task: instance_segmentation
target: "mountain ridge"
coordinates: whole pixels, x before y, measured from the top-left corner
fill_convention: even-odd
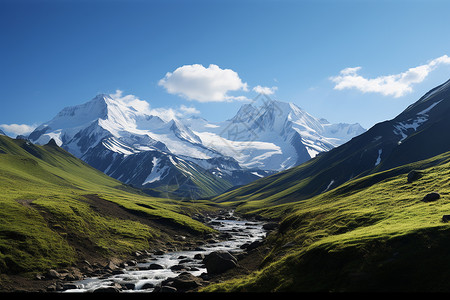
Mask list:
[[[147,102],[136,99],[122,98],[104,94],[99,94],[88,102],[78,105],[64,108],[51,120],[38,126],[28,137],[35,144],[45,144],[52,138],[60,146],[84,161],[110,176],[137,187],[151,189],[175,189],[179,195],[191,194],[195,197],[208,197],[225,191],[234,186],[245,184],[257,179],[294,166],[306,161],[321,151],[327,151],[342,143],[347,139],[364,131],[360,124],[331,124],[322,119],[314,118],[293,104],[279,101],[266,101],[260,106],[245,103],[231,120],[213,124],[202,118],[176,118],[151,110]],[[182,189],[180,183],[197,182],[197,184],[188,184],[189,190]],[[204,185],[195,180],[193,173],[203,178]],[[147,162],[136,168],[140,159]],[[158,161],[159,165],[156,169],[154,162]]]

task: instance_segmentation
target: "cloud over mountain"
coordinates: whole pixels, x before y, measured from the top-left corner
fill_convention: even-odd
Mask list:
[[[168,93],[178,95],[189,100],[193,100],[201,102],[221,102],[237,100],[249,100],[244,96],[232,96],[227,93],[237,91],[248,91],[247,83],[244,83],[236,72],[230,69],[221,69],[218,65],[211,64],[206,68],[198,63],[192,65],[185,65],[176,69],[175,71],[169,72],[160,80],[158,84],[166,89]]]
[[[415,84],[421,83],[428,76],[430,72],[436,69],[439,65],[446,64],[450,64],[450,57],[444,55],[430,61],[426,64],[411,68],[404,72],[397,74],[381,76],[374,78],[365,78],[357,73],[360,71],[361,67],[346,68],[340,71],[340,75],[329,78],[337,85],[333,88],[337,90],[352,89],[356,89],[364,93],[370,92],[375,93],[379,93],[385,96],[392,96],[396,98],[403,96],[408,93],[412,92],[413,86]]]
[[[2,129],[6,132],[9,133],[14,136],[19,135],[26,135],[32,132],[37,126],[37,125],[17,124],[1,124],[0,127]]]
[[[270,95],[274,94],[275,92],[278,88],[275,86],[271,87],[266,87],[258,85],[251,89],[257,93],[263,94]]]

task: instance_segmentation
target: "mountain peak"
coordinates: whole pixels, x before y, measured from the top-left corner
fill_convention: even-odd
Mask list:
[[[275,118],[287,117],[291,112],[304,112],[293,103],[284,102],[277,100],[268,100],[261,103],[250,103],[242,105],[238,112],[236,114],[230,121],[237,122],[247,122],[261,118],[269,118],[273,120]]]
[[[105,118],[107,114],[107,104],[106,100],[108,96],[103,94],[99,94],[91,100],[83,104],[67,107],[61,110],[53,120],[55,121],[58,119],[70,119],[74,120],[78,119],[82,122],[86,122],[88,119],[92,121],[99,118]]]
[[[52,137],[50,140],[46,145],[49,146],[58,147],[57,143],[56,142]]]

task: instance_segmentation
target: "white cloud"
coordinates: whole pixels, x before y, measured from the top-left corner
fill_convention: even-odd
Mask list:
[[[231,96],[227,94],[232,91],[248,91],[247,83],[243,83],[236,72],[230,69],[222,69],[216,65],[211,64],[206,68],[198,63],[191,65],[185,65],[176,69],[173,73],[169,72],[160,80],[158,84],[166,89],[168,93],[179,95],[189,100],[193,100],[201,102],[221,102],[237,100],[249,100],[244,96]]]
[[[2,129],[9,135],[15,137],[18,135],[27,135],[31,133],[37,126],[37,125],[17,124],[1,124],[0,127]]]
[[[201,112],[194,107],[189,107],[182,105],[178,108],[151,108],[150,104],[147,101],[139,99],[137,96],[131,94],[127,95],[123,95],[123,91],[118,90],[113,94],[109,94],[113,99],[122,102],[124,105],[133,107],[137,111],[149,115],[155,115],[166,121],[168,121],[181,117],[188,115],[198,114]]]
[[[270,95],[275,93],[275,92],[278,88],[275,86],[271,88],[269,87],[264,87],[259,85],[255,87],[252,90],[258,93],[263,94]]]
[[[127,95],[123,96],[123,91],[119,90],[116,90],[115,94],[110,94],[111,98],[122,102],[128,106],[132,107],[138,111],[143,112],[150,114],[151,114],[151,111],[149,103],[147,101],[141,100],[137,97],[133,95]]]
[[[340,74],[343,75],[354,75],[362,68],[360,67],[356,67],[352,68],[351,67],[341,70]]]
[[[440,57],[432,60],[426,64],[411,68],[404,72],[392,75],[381,76],[371,79],[365,78],[357,74],[361,67],[347,68],[340,71],[340,75],[338,76],[331,77],[330,80],[336,83],[334,89],[338,90],[349,89],[356,89],[365,93],[370,92],[379,93],[386,96],[393,96],[397,98],[406,94],[412,92],[412,86],[423,81],[427,77],[429,73],[442,64],[450,64],[450,57],[444,55]]]
[[[201,114],[199,113],[201,112],[194,107],[188,107],[184,105],[181,105],[180,108],[180,110],[183,115],[186,114],[191,114],[189,115],[196,114]]]

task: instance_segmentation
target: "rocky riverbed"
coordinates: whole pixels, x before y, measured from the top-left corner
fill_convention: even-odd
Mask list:
[[[47,287],[47,291],[71,293],[86,292],[181,292],[194,291],[199,287],[207,284],[213,277],[238,266],[240,260],[263,243],[264,238],[271,225],[265,222],[256,220],[243,220],[234,216],[232,212],[227,212],[226,214],[204,221],[210,226],[216,229],[220,233],[207,236],[204,244],[188,250],[178,251],[166,251],[160,250],[139,252],[135,252],[135,258],[124,262],[111,262],[105,266],[92,266],[86,261],[83,273],[89,276],[69,273],[64,274],[51,270],[49,276],[61,279],[64,275],[65,280],[57,281]]]

